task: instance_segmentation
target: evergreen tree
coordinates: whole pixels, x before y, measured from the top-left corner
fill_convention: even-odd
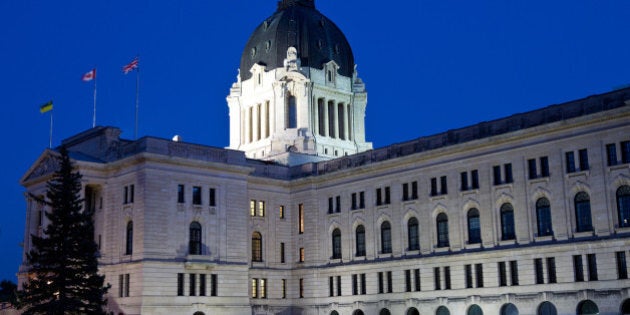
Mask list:
[[[0,283],[0,303],[8,303],[14,306],[16,305],[16,301],[17,285],[11,281],[9,280],[2,280]]]
[[[42,201],[51,209],[45,213],[49,221],[42,238],[32,234],[33,249],[26,255],[30,270],[29,279],[20,293],[20,304],[26,314],[105,314],[103,307],[106,303],[104,296],[109,288],[104,286],[104,276],[98,275],[97,246],[93,238],[94,233],[93,210],[88,207],[83,208],[83,201],[80,197],[82,176],[77,172],[73,172],[73,167],[66,149],[62,146],[58,160],[58,169],[47,184],[47,201]]]

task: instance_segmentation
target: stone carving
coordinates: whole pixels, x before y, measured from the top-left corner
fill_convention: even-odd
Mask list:
[[[27,176],[25,181],[27,181],[47,175],[56,171],[58,164],[55,158],[49,155],[41,161],[37,167]]]
[[[284,61],[284,66],[285,70],[290,71],[297,71],[300,69],[301,65],[301,61],[298,57],[297,50],[295,47],[289,47],[287,50],[287,56],[285,60]]]

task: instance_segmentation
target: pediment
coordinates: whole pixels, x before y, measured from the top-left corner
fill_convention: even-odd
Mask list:
[[[46,177],[51,174],[55,172],[58,168],[57,155],[53,150],[48,149],[44,152],[43,152],[33,165],[29,169],[22,178],[19,182],[23,185],[26,183],[39,178]]]

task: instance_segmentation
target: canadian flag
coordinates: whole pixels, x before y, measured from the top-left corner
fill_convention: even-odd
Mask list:
[[[92,69],[92,70],[84,74],[82,78],[82,81],[86,82],[94,80],[96,77],[96,69]]]

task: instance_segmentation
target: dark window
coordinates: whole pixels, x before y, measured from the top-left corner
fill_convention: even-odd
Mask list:
[[[581,255],[573,255],[573,261],[574,277],[574,281],[576,282],[580,282],[584,281],[583,264]]]
[[[351,196],[351,209],[353,210],[357,209],[357,195],[356,193],[352,193]]]
[[[574,152],[567,152],[565,153],[566,171],[568,173],[572,173],[576,171],[575,165],[575,161]]]
[[[448,266],[444,267],[444,275],[445,289],[451,289],[451,283],[450,268],[451,267]]]
[[[337,296],[341,296],[342,294],[342,289],[341,276],[337,276],[336,279],[337,281],[336,285],[337,283]]]
[[[253,232],[252,237],[252,261],[255,262],[262,262],[262,235],[258,232]]]
[[[197,186],[193,186],[192,193],[193,193],[193,197],[192,197],[194,206],[195,205],[200,205],[202,204],[201,187]]]
[[[483,315],[483,311],[482,310],[478,305],[474,304],[468,309],[467,315]]]
[[[437,290],[441,290],[441,281],[440,268],[438,267],[434,267],[434,289]]]
[[[409,190],[408,192],[409,184],[407,183],[403,183],[402,186],[402,194],[403,192],[402,200],[405,201],[409,200]]]
[[[607,165],[609,166],[613,166],[618,164],[616,148],[616,144],[612,143],[613,144],[607,144],[606,146],[607,160]]]
[[[592,231],[591,211],[590,204],[590,198],[588,194],[584,192],[579,192],[581,193],[576,194],[574,201],[575,201],[576,229],[577,232]]]
[[[475,264],[475,269],[476,283],[476,287],[480,288],[484,286],[483,273],[483,265],[481,264]]]
[[[543,263],[542,258],[536,258],[535,260],[534,258],[535,278],[535,283],[538,284],[543,284],[544,282],[543,269]]]
[[[378,293],[384,293],[383,272],[378,272]]]
[[[376,205],[378,206],[383,204],[382,197],[382,192],[381,188],[377,188],[376,191]]]
[[[390,293],[393,291],[392,273],[393,272],[389,271],[387,273],[387,292]]]
[[[515,261],[510,261],[510,265],[511,285],[513,286],[515,286],[519,285],[518,266],[518,262],[514,260]]]
[[[286,243],[282,242],[280,244],[280,261],[281,263],[285,263],[285,244]]]
[[[547,260],[547,267],[548,283],[555,283],[557,282],[556,275],[556,271],[555,258],[553,257],[549,257],[545,260]]]
[[[577,310],[577,314],[580,315],[585,315],[600,314],[598,307],[593,301],[589,300],[584,300],[578,304]]]
[[[304,297],[304,283],[303,278],[300,278],[299,281],[299,297],[302,298]]]
[[[440,190],[440,194],[444,195],[447,194],[447,178],[446,176],[442,176],[441,178],[440,176],[440,186],[441,184]]]
[[[597,281],[598,279],[597,266],[596,254],[587,254],[588,267],[589,277],[589,281]]]
[[[582,149],[578,151],[580,161],[580,170],[583,171],[587,170],[589,169],[589,165],[587,149]]]
[[[129,221],[127,224],[126,231],[126,249],[125,254],[127,255],[131,255],[133,251],[133,221]]]
[[[359,208],[361,209],[365,208],[365,195],[363,191],[362,190],[359,194]]]
[[[536,201],[536,210],[537,220],[538,236],[548,236],[553,235],[552,225],[549,200],[546,198],[541,198]]]
[[[509,303],[504,305],[503,305],[500,312],[500,315],[519,315],[519,314],[518,310],[514,304]]]
[[[475,208],[473,208],[468,211],[467,215],[468,227],[468,244],[476,244],[481,242],[480,225],[480,220],[479,211]]]
[[[366,294],[366,276],[363,272],[363,274],[360,274],[361,286],[361,294],[364,295]]]
[[[437,216],[436,220],[437,228],[437,247],[448,247],[449,245],[448,219],[447,215],[445,213],[441,213]]]
[[[123,196],[124,194],[123,203],[123,204],[127,204],[128,202],[129,191],[127,190],[129,190],[128,186],[124,186],[124,191]]]
[[[184,274],[182,273],[178,273],[177,276],[177,295],[179,296],[183,296],[184,294]],[[121,276],[122,278],[122,275]]]
[[[557,311],[554,305],[550,302],[544,301],[546,302],[541,303],[538,309],[537,315],[557,315]]]
[[[356,274],[352,274],[352,294],[354,295],[358,295],[358,275]]]
[[[199,277],[199,296],[206,296],[206,275],[204,274],[200,274]]]
[[[185,201],[185,194],[184,196],[185,191],[185,187],[183,184],[179,184],[177,190],[177,202],[180,203],[184,203]]]
[[[493,166],[493,181],[494,185],[499,185],[502,183],[501,180],[501,170],[500,166],[496,165],[498,166]]]
[[[130,295],[130,274],[125,274],[124,277],[124,295],[125,297],[129,297]]]
[[[341,210],[341,203],[340,196],[336,196],[335,203],[335,212],[339,213]]]
[[[406,292],[410,292],[412,291],[411,274],[411,270],[405,270],[405,284]]]
[[[626,258],[625,252],[621,251],[620,252],[616,252],[616,263],[617,269],[618,279],[628,279],[627,267]]]
[[[418,185],[417,181],[413,181],[411,187],[412,191],[411,194],[411,198],[415,200],[416,199],[418,199]]]
[[[498,272],[499,282],[499,286],[507,286],[507,281],[506,266],[505,262],[498,262]]]
[[[390,188],[389,186],[384,188],[385,194],[385,198],[384,203],[386,204],[390,204]]]
[[[471,173],[472,181],[472,189],[478,189],[479,187],[479,179],[478,172],[477,170],[473,170]]]
[[[192,222],[189,227],[189,255],[202,255],[202,229],[201,225],[197,222]]]
[[[329,295],[330,297],[334,296],[334,278],[335,277],[331,276],[329,278]]]
[[[473,288],[472,273],[472,267],[470,264],[466,264],[464,267],[465,271],[465,284],[466,288]]]
[[[339,229],[335,229],[332,234],[332,258],[335,259],[340,259],[342,254],[341,251],[341,233]]]
[[[533,179],[537,178],[536,160],[534,159],[529,159],[528,162],[528,167],[529,179]]]
[[[460,175],[461,188],[460,189],[461,191],[465,191],[469,189],[468,182],[468,173],[466,172],[461,172]]]
[[[430,183],[431,188],[430,195],[431,196],[436,196],[437,194],[437,178],[431,178]]]
[[[414,277],[415,287],[415,291],[421,291],[421,286],[420,273],[420,269],[414,269]]]
[[[621,149],[621,157],[622,163],[627,164],[625,163],[630,163],[630,141],[625,141],[620,143]]]
[[[506,203],[501,206],[501,220],[502,236],[502,240],[511,240],[515,239],[514,215],[514,211],[511,204]]]
[[[297,107],[296,100],[295,96],[291,95],[289,95],[287,101],[287,116],[286,127],[289,128],[297,128]],[[331,128],[332,132],[330,133],[331,137],[334,137],[334,128],[332,122],[331,124]],[[331,122],[335,120],[330,120]]]
[[[410,218],[408,222],[408,240],[409,250],[419,250],[419,240],[418,225],[419,227],[418,220],[415,218]]]
[[[328,213],[331,214],[333,213],[333,199],[334,198],[330,197],[328,199]]]
[[[391,234],[391,227],[390,222],[386,221],[381,224],[381,249],[382,253],[391,253],[392,251]]]
[[[363,225],[359,225],[356,229],[356,256],[365,256],[366,252],[365,243],[365,229]]]
[[[436,315],[450,315],[450,311],[444,306],[440,306],[436,311]]]
[[[507,163],[509,164],[504,164],[505,178],[505,182],[508,183],[512,183],[513,181],[512,167],[511,163]]]
[[[549,169],[549,164],[548,157],[545,156],[540,158],[541,170],[541,176],[544,177],[549,177],[550,174]]]
[[[209,188],[209,206],[213,206],[212,207],[216,206],[216,189],[214,188]]]
[[[617,189],[616,194],[617,205],[618,215],[619,227],[630,227],[630,186],[624,185]]]
[[[191,296],[195,296],[196,294],[196,274],[189,274],[189,295]]]
[[[211,296],[217,296],[218,289],[217,284],[218,286],[217,276],[216,274],[212,274],[211,277]]]

